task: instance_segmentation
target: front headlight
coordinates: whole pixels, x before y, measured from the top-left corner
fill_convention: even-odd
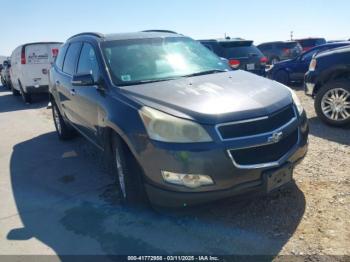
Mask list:
[[[191,121],[175,117],[157,110],[147,107],[143,107],[138,111],[144,124],[148,134],[151,139],[164,142],[181,143],[208,142],[212,141],[211,137],[208,134],[203,127],[196,123]]]
[[[293,101],[298,111],[298,112],[300,116],[303,112],[303,110],[304,110],[302,105],[301,104],[300,100],[294,91],[290,89],[292,95]]]

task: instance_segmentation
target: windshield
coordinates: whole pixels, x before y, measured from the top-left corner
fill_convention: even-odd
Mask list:
[[[114,84],[119,85],[128,85],[146,82],[159,81],[194,75],[204,73],[213,73],[230,70],[228,64],[223,61],[209,50],[196,41],[185,37],[169,37],[165,38],[152,38],[110,41],[102,43],[102,48],[104,56]]]

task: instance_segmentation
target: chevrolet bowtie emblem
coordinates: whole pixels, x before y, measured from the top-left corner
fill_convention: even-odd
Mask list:
[[[268,138],[268,142],[272,143],[276,143],[280,141],[281,140],[283,136],[283,132],[276,132],[274,133],[273,133],[271,137]]]

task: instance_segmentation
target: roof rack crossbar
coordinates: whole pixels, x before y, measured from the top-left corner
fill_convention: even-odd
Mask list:
[[[84,32],[82,33],[81,33],[71,36],[69,39],[80,36],[85,36],[83,35],[90,36],[94,36],[99,38],[103,38],[103,34],[95,32]]]

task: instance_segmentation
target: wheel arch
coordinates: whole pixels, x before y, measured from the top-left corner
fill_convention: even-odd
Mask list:
[[[321,88],[322,86],[331,81],[336,80],[342,79],[349,80],[350,82],[350,70],[348,69],[340,69],[336,68],[327,72],[316,82],[313,94],[315,96]]]

